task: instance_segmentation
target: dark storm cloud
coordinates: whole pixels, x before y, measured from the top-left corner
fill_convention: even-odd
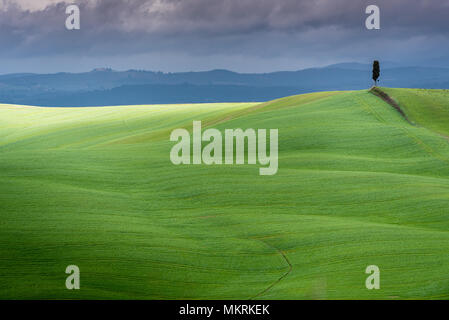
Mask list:
[[[61,55],[83,55],[96,56],[158,52],[193,54],[228,54],[269,56],[310,55],[326,51],[343,55],[346,48],[351,47],[354,54],[363,55],[368,39],[376,39],[384,44],[402,41],[410,48],[423,45],[427,40],[429,46],[448,39],[449,0],[432,1],[428,0],[363,1],[347,0],[136,0],[83,0],[73,1],[81,8],[81,31],[69,31],[65,29],[65,9],[68,3],[49,0],[35,0],[34,4],[43,3],[40,7],[30,10],[20,4],[26,0],[0,0],[0,36],[1,56],[18,57]],[[381,10],[381,31],[367,31],[364,27],[365,9],[368,4],[377,4]],[[393,50],[400,50],[394,46]]]

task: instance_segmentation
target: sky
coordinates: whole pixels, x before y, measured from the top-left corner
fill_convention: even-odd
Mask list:
[[[52,73],[57,72],[82,72],[101,67],[107,67],[117,70],[140,69],[169,72],[227,69],[239,72],[253,72],[257,73],[318,67],[341,62],[370,62],[374,59],[396,63],[400,65],[428,65],[449,66],[449,0],[222,0],[75,0],[71,1],[49,0],[0,0],[0,74],[22,72]],[[66,6],[76,4],[80,7],[81,30],[66,30]],[[373,4],[380,8],[380,30],[367,30],[365,26],[366,7]]]

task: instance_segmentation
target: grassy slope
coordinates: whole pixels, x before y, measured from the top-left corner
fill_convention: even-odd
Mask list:
[[[395,98],[395,99],[412,122],[426,127],[449,137],[449,90],[431,89],[408,89],[382,88],[383,91]]]
[[[0,298],[224,298],[245,299],[254,297],[275,299],[334,298],[449,298],[449,144],[444,138],[424,127],[412,127],[391,107],[367,91],[337,93],[320,93],[291,97],[262,105],[236,104],[60,109],[1,106],[0,111]],[[169,161],[169,132],[176,127],[191,128],[192,120],[201,120],[217,128],[279,128],[280,168],[276,176],[258,176],[258,166],[174,166]],[[76,263],[81,269],[81,291],[65,290],[65,266]],[[381,290],[369,291],[364,286],[366,265],[377,264],[381,270]]]

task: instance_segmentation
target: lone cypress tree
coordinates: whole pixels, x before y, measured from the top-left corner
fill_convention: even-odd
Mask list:
[[[372,78],[374,80],[374,84],[375,86],[377,85],[377,81],[380,75],[380,70],[379,61],[375,60],[373,63]]]

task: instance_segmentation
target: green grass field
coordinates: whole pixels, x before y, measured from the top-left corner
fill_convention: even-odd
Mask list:
[[[385,89],[416,125],[411,125],[392,107],[368,91],[316,93],[290,97],[267,103],[144,106],[89,108],[44,108],[0,105],[0,298],[5,299],[423,299],[449,299],[449,143],[445,135],[449,135],[449,92],[442,90]],[[273,176],[259,176],[259,165],[175,166],[170,161],[170,132],[176,128],[192,129],[192,120],[203,120],[203,128],[279,128],[279,172]],[[67,290],[65,268],[73,263],[81,269],[81,290]],[[381,290],[367,290],[365,268],[369,265],[378,265],[381,273]]]

